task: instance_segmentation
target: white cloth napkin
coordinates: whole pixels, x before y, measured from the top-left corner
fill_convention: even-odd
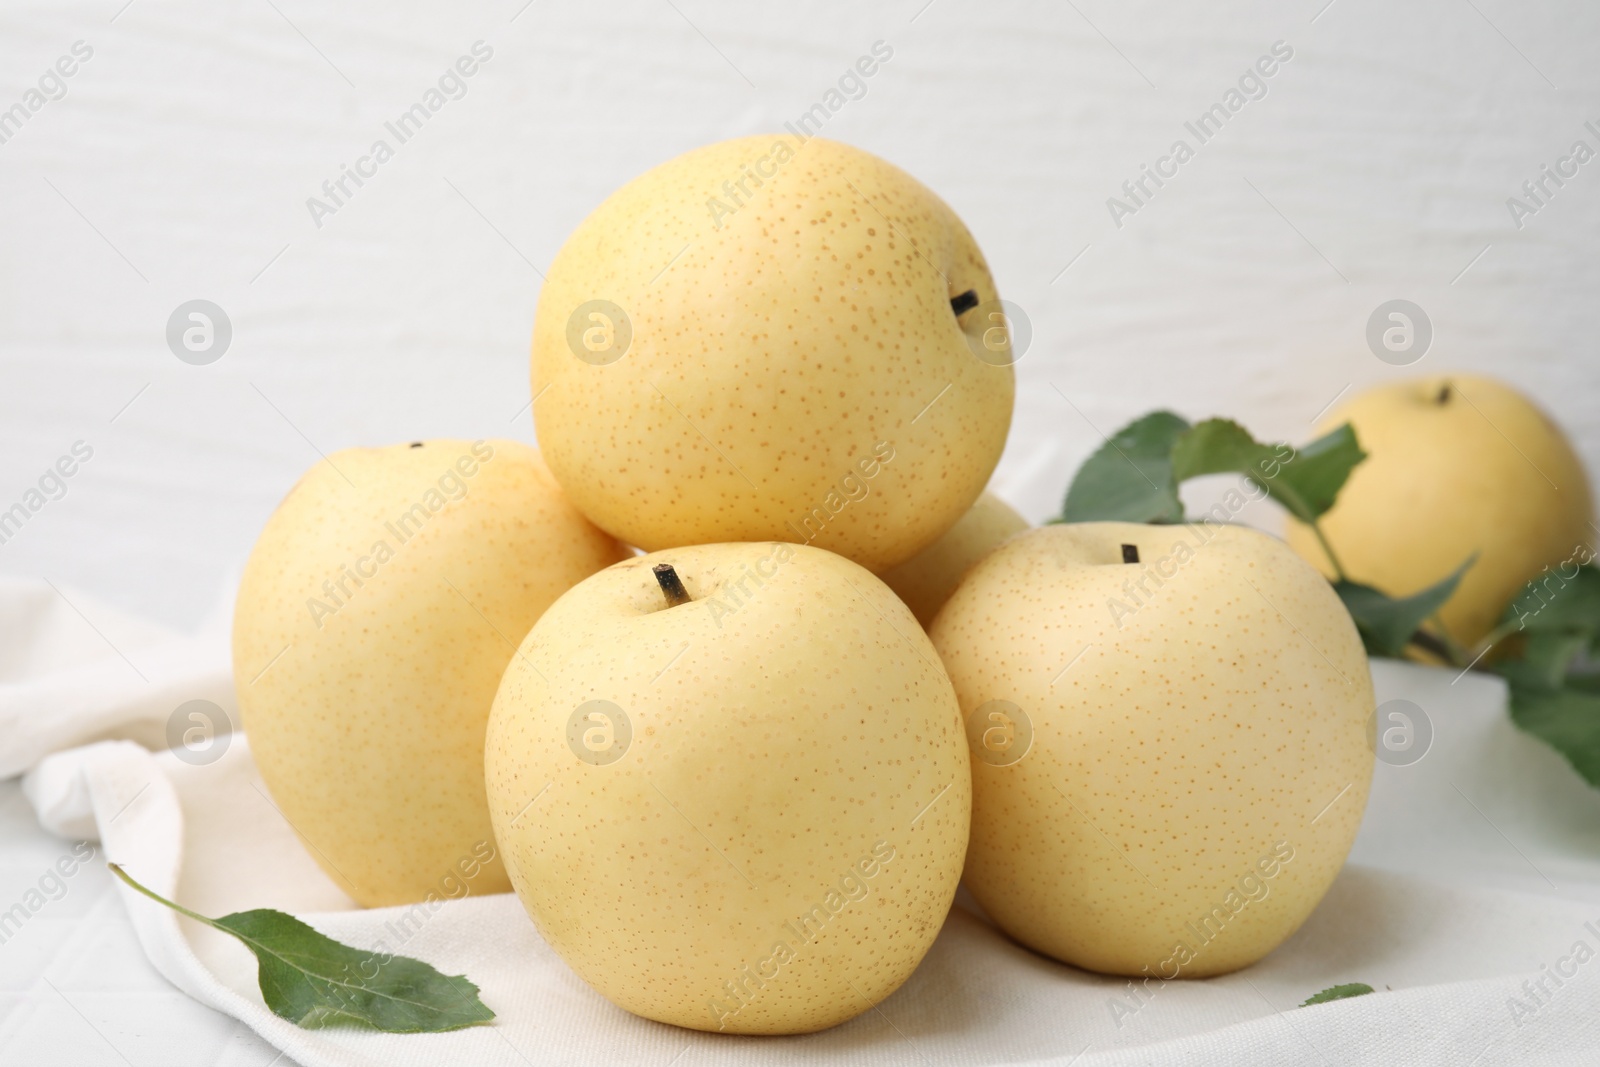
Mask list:
[[[192,700],[208,700],[237,722],[227,636],[232,594],[214,609],[198,636],[190,638],[125,614],[74,591],[43,581],[0,576],[0,781],[18,775],[50,753],[103,737],[135,738],[152,747],[165,748],[168,724],[179,705]]]
[[[1056,964],[1011,944],[974,911],[956,907],[932,952],[907,985],[872,1012],[821,1035],[760,1039],[689,1032],[631,1017],[592,992],[544,945],[512,895],[466,897],[401,923],[407,909],[358,910],[311,862],[273,805],[239,736],[215,762],[196,766],[123,739],[66,747],[124,722],[155,723],[216,678],[225,645],[129,627],[112,636],[99,609],[64,590],[106,633],[64,616],[54,589],[0,584],[0,615],[7,637],[30,633],[25,651],[8,650],[0,679],[0,768],[31,766],[23,785],[45,829],[67,838],[89,838],[151,888],[208,915],[265,906],[290,911],[341,942],[369,948],[412,930],[399,951],[471,978],[499,1017],[493,1025],[438,1035],[386,1035],[352,1029],[303,1031],[269,1013],[256,989],[254,960],[238,943],[117,885],[126,913],[149,960],[173,986],[243,1023],[302,1065],[735,1064],[1164,1064],[1543,1064],[1600,1062],[1600,959],[1571,964],[1579,941],[1600,958],[1600,864],[1595,851],[1600,802],[1555,755],[1508,726],[1498,682],[1391,663],[1375,664],[1380,701],[1402,696],[1426,710],[1436,734],[1426,757],[1408,768],[1381,765],[1357,853],[1384,867],[1351,864],[1304,928],[1264,962],[1233,976],[1160,985],[1145,1004],[1130,1001],[1127,983]],[[1354,980],[1377,987],[1374,995],[1307,1008],[1295,1006],[1323,987]],[[125,654],[137,665],[120,680],[109,660]],[[1474,888],[1483,881],[1544,894]],[[129,646],[109,652],[102,638],[127,638]]]

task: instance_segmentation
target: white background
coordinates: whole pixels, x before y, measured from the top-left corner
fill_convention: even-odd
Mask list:
[[[1471,368],[1502,375],[1534,394],[1572,434],[1591,469],[1600,469],[1600,364],[1596,358],[1600,160],[1589,165],[1518,232],[1505,200],[1583,136],[1599,86],[1600,7],[1575,0],[1250,3],[792,2],[760,5],[677,0],[315,5],[301,0],[51,2],[0,10],[0,108],[11,106],[78,39],[95,55],[0,151],[0,509],[11,505],[80,438],[95,456],[0,552],[0,572],[38,576],[176,626],[194,626],[287,488],[322,452],[433,435],[531,437],[526,352],[540,275],[568,231],[610,191],[650,166],[707,141],[774,129],[808,109],[878,39],[895,55],[824,130],[900,164],[948,199],[981,241],[1004,295],[1027,309],[1036,337],[1020,366],[1017,419],[996,487],[1037,520],[1053,512],[1073,468],[1105,432],[1154,407],[1237,416],[1260,436],[1304,441],[1312,418],[1343,390],[1416,372]],[[1295,57],[1147,206],[1115,228],[1105,203],[1279,39]],[[494,57],[337,215],[316,228],[305,203],[480,38]],[[1378,303],[1401,296],[1422,305],[1437,329],[1433,348],[1415,368],[1390,368],[1366,349],[1364,323]],[[165,346],[167,316],[194,297],[221,304],[233,322],[232,347],[211,366],[183,365]]]

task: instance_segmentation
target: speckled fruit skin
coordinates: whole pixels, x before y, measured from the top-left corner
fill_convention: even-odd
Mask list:
[[[911,609],[920,623],[927,628],[967,571],[1008,538],[1028,528],[1030,524],[1013,509],[991,493],[985,491],[958,522],[931,544],[903,563],[880,573],[880,577]]]
[[[482,745],[490,704],[513,648],[551,601],[583,578],[629,554],[625,548],[586,521],[568,501],[534,450],[516,441],[429,440],[420,444],[340,451],[312,468],[289,493],[264,528],[244,570],[234,616],[233,659],[239,706],[254,758],[273,799],[324,871],[361,905],[384,906],[459,895],[504,892],[510,885],[495,852],[482,781]],[[345,596],[334,585],[349,567],[370,576],[343,579]],[[392,554],[381,564],[374,546],[381,540]]]
[[[546,459],[579,508],[602,528],[648,550],[712,542],[780,540],[811,543],[877,570],[908,558],[954,523],[980,494],[1002,452],[1015,395],[1013,368],[977,359],[968,343],[995,329],[990,307],[954,315],[950,298],[973,289],[985,303],[998,297],[986,263],[968,231],[945,203],[905,172],[863,151],[831,141],[766,135],[718,143],[675,158],[625,185],[584,220],[555,257],[540,295],[532,345],[536,427]],[[626,355],[603,366],[578,357],[568,339],[569,322],[582,305],[601,298],[623,309],[633,329]],[[749,196],[729,214],[707,205],[735,202],[723,185],[743,180]],[[881,443],[894,457],[871,476],[862,474]]]
[[[694,1029],[759,1034],[803,1033],[829,1027],[866,1011],[901,986],[929,949],[953,902],[968,837],[972,780],[955,697],[942,666],[908,609],[869,572],[835,554],[805,546],[762,543],[686,547],[631,559],[599,573],[564,595],[529,633],[496,695],[485,749],[491,815],[516,891],[546,940],[579,975],[618,1006],[642,1016]],[[600,766],[579,759],[568,737],[569,716],[589,700],[609,700],[627,715],[632,739],[615,761]],[[651,569],[661,561],[673,564],[693,602],[668,607]],[[620,733],[594,742],[609,753]]]
[[[1037,951],[1094,971],[1161,978],[1213,976],[1254,963],[1301,926],[1339,872],[1360,824],[1373,770],[1373,693],[1366,658],[1353,624],[1329,585],[1280,541],[1246,528],[1089,523],[1046,527],[1017,536],[973,569],[938,616],[930,634],[949,670],[965,715],[994,699],[1012,701],[1033,723],[1032,748],[1009,766],[974,759],[974,823],[965,877],[970,892],[1007,933]],[[1136,545],[1143,564],[1122,564],[1122,544]]]
[[[1350,577],[1396,596],[1410,595],[1445,578],[1476,552],[1478,558],[1439,613],[1448,632],[1468,648],[1490,631],[1522,588],[1547,566],[1584,562],[1580,550],[1592,546],[1594,507],[1587,474],[1563,432],[1532,401],[1501,381],[1468,375],[1444,375],[1395,382],[1358,395],[1324,419],[1321,433],[1350,422],[1368,458],[1356,468],[1320,525]],[[1332,567],[1310,528],[1290,520],[1286,539],[1300,554],[1331,575]]]

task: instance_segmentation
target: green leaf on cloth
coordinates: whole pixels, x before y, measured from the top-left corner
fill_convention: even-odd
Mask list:
[[[107,864],[118,877],[136,891],[188,917],[234,936],[248,947],[258,960],[258,981],[265,1003],[275,1014],[303,1028],[314,1029],[337,1024],[354,1024],[394,1033],[438,1032],[489,1022],[496,1014],[478,999],[478,987],[463,976],[447,976],[421,960],[351,947],[334,941],[293,916],[271,909],[255,909],[211,919],[179,906],[139,884],[117,864]]]
[[[1364,983],[1347,983],[1329,987],[1312,996],[1300,1005],[1302,1007],[1374,993],[1373,987]]]

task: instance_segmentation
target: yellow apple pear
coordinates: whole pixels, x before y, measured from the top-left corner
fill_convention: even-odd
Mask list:
[[[1104,523],[1047,526],[1012,538],[970,571],[934,622],[931,635],[955,686],[974,752],[973,828],[964,884],[1003,931],[1039,952],[1090,970],[1156,979],[1223,974],[1257,961],[1302,925],[1340,870],[1360,824],[1373,770],[1374,696],[1363,647],[1352,621],[1328,582],[1280,541],[1241,526]]]
[[[831,1026],[870,1009],[902,984],[932,945],[955,895],[969,834],[971,777],[960,715],[945,670],[910,612],[879,579],[844,558],[809,546],[770,542],[693,546],[637,557],[606,569],[564,594],[534,626],[506,671],[491,714],[484,758],[491,814],[513,885],[546,941],[582,978],[618,1006],[645,1017],[694,1029],[753,1034],[805,1033]]]
[[[909,560],[880,573],[880,578],[908,605],[924,628],[928,627],[967,571],[1009,537],[1028,528],[1030,524],[1012,508],[987,490],[954,526]]]
[[[861,150],[832,141],[771,135],[721,142],[681,155],[624,185],[579,225],[552,262],[539,297],[532,347],[535,426],[545,459],[578,507],[605,531],[648,550],[713,542],[783,540],[827,548],[875,570],[904,561],[955,523],[983,490],[1006,441],[1014,394],[1012,326],[974,239],[947,204],[905,172]]]
[[[1320,526],[1348,577],[1394,596],[1407,596],[1443,580],[1471,555],[1478,557],[1438,614],[1448,633],[1469,648],[1493,628],[1511,601],[1542,570],[1578,556],[1581,563],[1594,539],[1592,494],[1582,462],[1558,426],[1528,398],[1502,381],[1453,373],[1393,383],[1358,395],[1324,419],[1323,431],[1350,422],[1368,458],[1356,467]],[[1290,519],[1287,540],[1297,551],[1332,577],[1334,569],[1310,528]]]
[[[326,873],[366,907],[509,889],[492,837],[482,778],[483,739],[493,694],[516,646],[545,608],[573,584],[629,554],[625,548],[586,521],[568,501],[534,449],[514,441],[431,440],[389,447],[342,450],[312,468],[282,502],[267,524],[244,569],[234,617],[233,660],[239,707],[255,760],[275,803]]]

